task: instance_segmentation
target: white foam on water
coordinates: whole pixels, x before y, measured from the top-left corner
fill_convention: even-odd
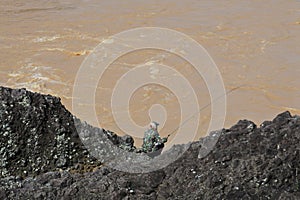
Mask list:
[[[65,92],[71,88],[68,82],[62,78],[62,72],[51,67],[47,66],[41,66],[35,65],[32,63],[28,63],[30,64],[25,65],[18,69],[7,74],[8,77],[7,81],[4,85],[15,88],[25,88],[35,92],[48,93],[53,95],[62,96]]]
[[[62,37],[59,35],[55,35],[53,36],[48,36],[38,37],[32,40],[33,42],[37,43],[46,42],[53,41]]]

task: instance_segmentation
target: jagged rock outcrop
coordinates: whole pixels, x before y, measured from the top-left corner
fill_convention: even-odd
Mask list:
[[[126,145],[133,148],[133,143],[130,143],[130,136],[126,136],[120,137],[109,131],[93,127],[81,121],[71,114],[61,103],[59,98],[49,95],[44,95],[37,93],[33,93],[24,89],[13,89],[0,87],[0,177],[15,176],[22,176],[20,177],[32,176],[47,172],[61,169],[65,170],[67,169],[80,171],[88,171],[93,167],[101,165],[99,161],[90,155],[80,139],[79,134],[98,133],[109,140],[113,145]]]
[[[179,159],[162,169],[148,173],[128,173],[109,168],[99,161],[91,157],[78,136],[78,131],[85,130],[84,133],[101,134],[108,138],[114,145],[120,145],[124,139],[108,132],[90,126],[71,115],[60,102],[58,98],[47,95],[32,93],[23,89],[15,90],[1,87],[0,92],[0,170],[0,199],[300,199],[300,116],[293,116],[288,112],[281,113],[273,121],[265,121],[258,128],[253,122],[243,119],[229,129],[223,129],[192,143],[189,148]],[[211,152],[206,153],[204,148],[218,133],[218,141]],[[74,128],[74,123],[78,123],[80,128]]]

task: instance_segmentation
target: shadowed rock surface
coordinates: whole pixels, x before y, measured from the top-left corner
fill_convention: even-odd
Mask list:
[[[29,92],[24,89],[13,90],[8,88],[0,87],[0,199],[300,199],[300,116],[291,116],[289,112],[280,113],[273,121],[266,121],[258,127],[250,121],[242,120],[230,128],[214,132],[208,136],[192,143],[188,150],[177,160],[165,168],[149,173],[141,173],[135,174],[118,171],[105,166],[101,162],[89,155],[77,134],[97,135],[108,139],[112,144],[121,147],[126,146],[135,149],[129,137],[120,137],[113,133],[97,128],[92,127],[71,115],[60,102],[60,99],[52,96]],[[207,148],[216,135],[220,138],[211,152],[206,152]]]

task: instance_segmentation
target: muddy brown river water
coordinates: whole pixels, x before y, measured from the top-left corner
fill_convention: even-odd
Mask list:
[[[126,1],[68,0],[53,1],[43,0],[14,1],[6,0],[0,0],[0,85],[17,88],[24,87],[30,90],[60,96],[64,105],[72,112],[72,96],[73,86],[77,71],[85,57],[89,55],[98,44],[110,36],[129,29],[140,27],[162,27],[172,29],[183,33],[194,39],[206,49],[216,64],[222,76],[226,90],[244,85],[227,96],[227,109],[225,127],[233,125],[237,120],[247,118],[259,124],[264,120],[271,119],[277,114],[288,109],[293,114],[300,114],[300,44],[300,1],[267,0],[263,1],[242,1],[234,0],[224,1],[196,0],[180,1],[176,0],[156,1],[124,0]],[[126,71],[140,64],[147,63],[162,63],[178,69],[194,87],[201,108],[211,101],[207,87],[201,77],[195,77],[192,66],[177,56],[161,50],[148,49],[130,53],[118,59],[112,64],[98,83],[95,106],[99,123],[102,127],[124,134],[115,123],[110,106],[110,97],[115,84]],[[164,121],[161,133],[165,136],[180,124],[180,108],[177,97],[169,89],[153,84],[139,88],[131,97],[128,107],[119,109],[129,109],[132,118],[137,125],[144,126],[149,123],[150,117],[148,112],[152,105],[159,104],[165,108],[164,116],[156,116],[157,121]],[[198,133],[195,138],[205,135],[210,120],[211,112],[209,107],[201,111]],[[188,142],[183,135],[178,143]],[[79,117],[85,119],[80,113],[74,113]],[[141,139],[136,138],[138,145]]]

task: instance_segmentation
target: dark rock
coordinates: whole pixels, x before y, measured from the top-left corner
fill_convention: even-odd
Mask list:
[[[78,129],[88,136],[97,132],[106,136],[106,132],[100,129],[97,129],[81,121],[72,115],[60,102],[60,98],[54,97],[50,95],[44,95],[30,92],[24,89],[13,89],[0,87],[0,158],[0,177],[4,177],[14,175],[19,175],[24,177],[28,176],[32,176],[59,169],[64,169],[73,168],[78,163],[92,163],[100,166],[102,163],[94,159],[88,152],[79,137],[78,133]],[[124,139],[114,134],[114,137],[107,137],[113,140],[122,141],[133,148],[133,144],[129,137]]]
[[[5,188],[1,187],[0,188],[0,199],[6,199],[7,197],[5,190]]]
[[[59,99],[50,95],[43,95],[20,89],[16,90],[0,87],[0,199],[300,199],[300,116],[293,116],[288,112],[281,113],[273,120],[262,123],[259,128],[252,122],[247,120],[241,120],[235,125],[230,128],[212,132],[209,136],[191,143],[190,147],[179,159],[162,169],[149,173],[128,173],[114,170],[92,157],[79,138],[79,134],[85,138],[94,137],[98,135],[107,137],[111,143],[121,148],[131,151],[135,148],[131,135],[120,137],[111,131],[95,128],[79,120],[64,108]],[[176,145],[171,149],[184,150],[185,145]]]

